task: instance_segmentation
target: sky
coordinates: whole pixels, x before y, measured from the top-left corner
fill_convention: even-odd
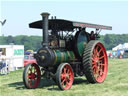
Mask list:
[[[128,0],[69,0],[71,1],[67,0],[1,0],[0,3],[0,21],[4,20],[5,19],[7,20],[4,26],[3,27],[0,23],[0,35],[3,34],[6,36],[11,35],[15,36],[18,35],[37,35],[41,36],[42,34],[42,30],[29,28],[28,24],[34,21],[41,20],[42,18],[40,14],[43,12],[48,12],[50,13],[50,17],[48,18],[51,18],[51,16],[57,16],[57,18],[65,19],[75,21],[91,23],[105,25],[112,26],[112,30],[102,30],[101,33],[102,35],[107,34],[128,34]],[[95,30],[93,29],[89,29],[86,31]]]

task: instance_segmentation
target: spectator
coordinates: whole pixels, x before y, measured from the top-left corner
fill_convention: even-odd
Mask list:
[[[110,52],[109,57],[112,58],[112,53],[111,54]]]
[[[7,74],[8,70],[6,62],[6,57],[2,51],[1,49],[0,51],[0,74]]]

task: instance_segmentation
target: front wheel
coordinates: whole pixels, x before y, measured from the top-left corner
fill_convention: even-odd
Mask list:
[[[58,85],[58,87],[62,90],[66,90],[70,89],[73,83],[73,71],[71,66],[67,63],[64,63],[60,64],[57,70],[56,75],[56,81]]]
[[[26,88],[30,89],[37,88],[39,83],[40,83],[41,77],[41,72],[39,66],[35,63],[31,63],[27,65],[24,70],[23,75],[23,81]]]

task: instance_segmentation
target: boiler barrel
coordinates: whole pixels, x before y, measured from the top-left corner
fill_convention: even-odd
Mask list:
[[[61,63],[65,62],[69,62],[75,60],[75,56],[73,51],[64,50],[66,51],[55,50],[53,49],[54,50],[47,48],[41,48],[34,57],[36,58],[38,64],[43,67],[56,66],[57,66]]]
[[[58,64],[65,62],[67,62],[71,61],[75,59],[75,55],[74,55],[73,51],[63,51],[57,50],[53,50],[55,55],[55,59],[54,63],[55,65]]]

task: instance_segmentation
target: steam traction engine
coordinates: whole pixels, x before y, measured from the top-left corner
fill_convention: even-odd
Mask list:
[[[56,18],[48,19],[49,15],[49,13],[42,13],[41,15],[43,19],[44,20],[37,21],[29,24],[29,28],[34,28],[43,29],[43,39],[42,46],[34,56],[35,59],[36,57],[37,63],[37,64],[33,63],[26,66],[23,73],[23,81],[25,85],[26,88],[36,88],[40,82],[42,76],[51,79],[55,80],[58,86],[61,90],[65,90],[70,89],[73,83],[73,78],[78,76],[82,76],[85,75],[89,83],[102,83],[105,79],[107,74],[108,68],[108,63],[106,51],[102,43],[97,40],[99,37],[98,33],[101,29],[112,30],[112,27],[108,26],[99,25],[87,23],[70,21],[69,20],[57,19]],[[95,28],[96,32],[92,31],[91,33],[86,32],[86,28]]]

